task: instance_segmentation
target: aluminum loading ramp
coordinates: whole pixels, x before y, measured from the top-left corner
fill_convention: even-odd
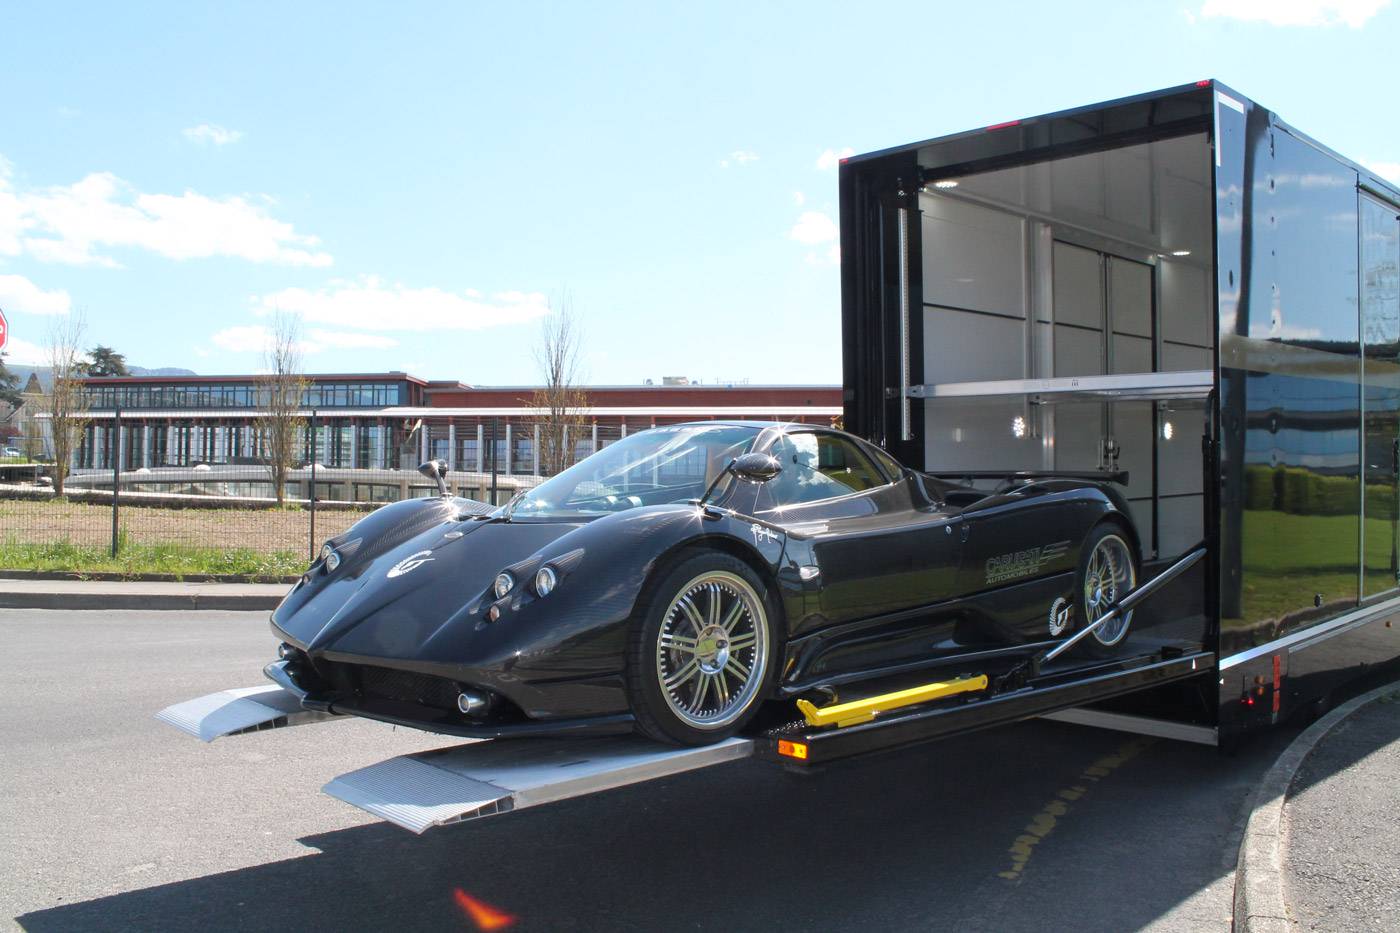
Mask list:
[[[156,714],[157,719],[205,742],[211,742],[217,738],[276,728],[308,724],[346,718],[340,715],[304,709],[297,695],[275,684],[225,690],[166,707]]]
[[[604,738],[486,740],[455,747],[396,757],[337,777],[322,788],[325,793],[420,835],[432,827],[457,823],[682,773],[752,756],[754,741],[738,738],[699,748],[671,748],[634,735]]]

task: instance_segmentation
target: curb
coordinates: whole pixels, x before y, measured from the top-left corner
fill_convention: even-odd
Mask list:
[[[1296,737],[1262,779],[1254,795],[1238,857],[1236,873],[1233,929],[1238,933],[1280,933],[1295,930],[1295,924],[1289,915],[1284,888],[1283,860],[1285,845],[1284,809],[1288,791],[1297,772],[1307,757],[1332,730],[1361,708],[1400,691],[1400,680],[1352,699],[1328,713]]]
[[[181,574],[165,573],[128,573],[104,571],[45,571],[0,569],[0,580],[32,580],[88,582],[120,582],[124,583],[145,582],[264,584],[285,584],[289,586],[296,583],[300,575],[277,576],[273,575],[210,574],[200,573]]]
[[[85,610],[132,610],[165,611],[177,610],[272,611],[285,596],[285,590],[274,594],[261,593],[135,592],[114,592],[105,588],[87,592],[41,592],[7,591],[0,588],[0,609]]]

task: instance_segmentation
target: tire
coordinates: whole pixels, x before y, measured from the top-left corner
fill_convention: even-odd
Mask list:
[[[1077,571],[1074,595],[1075,617],[1081,630],[1104,614],[1105,610],[1135,589],[1138,576],[1138,561],[1129,537],[1116,522],[1103,522],[1092,529],[1083,546]],[[1116,618],[1084,638],[1073,649],[1082,655],[1105,659],[1114,657],[1128,637],[1133,615],[1131,611]]]
[[[627,687],[638,732],[670,744],[696,746],[719,742],[739,732],[770,694],[779,647],[775,629],[776,610],[763,582],[745,562],[717,550],[693,552],[662,570],[639,604],[629,637]]]

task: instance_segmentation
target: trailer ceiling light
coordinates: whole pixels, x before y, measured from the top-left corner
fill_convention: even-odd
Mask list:
[[[1171,440],[1174,433],[1174,429],[1172,423],[1169,421],[1165,421],[1162,426],[1162,436],[1164,440]]]
[[[1192,255],[1190,250],[1176,250],[1171,252],[1171,255],[1175,257],[1183,257]]]
[[[958,180],[948,179],[938,180],[934,182],[934,187],[938,189],[949,189],[956,188],[959,184]]]
[[[1025,437],[1026,433],[1026,423],[1024,418],[1019,415],[1013,418],[1012,425],[1012,432],[1015,437],[1019,439]]]

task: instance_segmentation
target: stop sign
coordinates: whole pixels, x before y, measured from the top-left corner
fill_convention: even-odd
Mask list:
[[[6,320],[4,314],[3,309],[0,309],[0,350],[3,350],[6,345],[8,338],[8,329]]]

